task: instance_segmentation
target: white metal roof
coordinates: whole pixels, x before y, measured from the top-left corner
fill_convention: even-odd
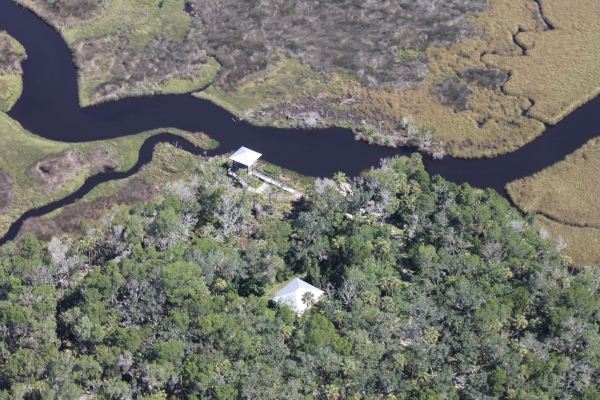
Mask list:
[[[297,313],[300,313],[306,310],[307,306],[302,300],[302,296],[307,292],[312,292],[314,296],[314,301],[316,301],[321,297],[324,292],[321,290],[303,281],[298,278],[294,278],[291,282],[278,292],[275,295],[272,300],[278,303],[284,304],[288,306]]]
[[[242,146],[242,147],[235,152],[230,158],[232,160],[244,165],[248,166],[252,165],[263,155],[250,149],[246,148]]]

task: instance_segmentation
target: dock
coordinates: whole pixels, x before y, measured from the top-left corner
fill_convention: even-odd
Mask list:
[[[252,150],[243,146],[228,158],[233,161],[233,167],[228,169],[228,175],[232,177],[239,182],[242,186],[255,193],[260,193],[266,189],[265,183],[257,189],[250,187],[248,183],[235,172],[242,168],[247,171],[248,175],[254,175],[267,184],[273,185],[293,194],[297,191],[284,184],[274,177],[263,171],[256,168],[257,160],[263,155]]]
[[[290,193],[295,193],[296,191],[292,188],[280,182],[273,177],[262,171],[257,168],[254,168],[251,172],[251,173],[259,178],[263,181],[278,187]]]

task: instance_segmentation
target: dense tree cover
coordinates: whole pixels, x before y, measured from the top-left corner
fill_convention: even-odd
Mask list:
[[[319,179],[290,212],[280,204],[233,187],[216,159],[202,164],[191,183],[175,182],[167,186],[166,198],[158,204],[138,205],[129,210],[116,208],[95,227],[88,227],[82,239],[56,238],[45,245],[30,235],[17,245],[9,244],[2,247],[0,278],[0,399],[74,399],[85,393],[103,399],[147,398],[224,399],[288,398],[293,399],[598,399],[600,352],[598,320],[600,276],[596,270],[570,272],[555,245],[540,238],[536,222],[523,217],[495,192],[474,190],[467,185],[457,186],[426,174],[418,156],[382,160],[382,166],[350,181]],[[327,295],[299,318],[288,308],[270,304],[263,294],[275,283],[306,272],[306,279],[324,290]]]

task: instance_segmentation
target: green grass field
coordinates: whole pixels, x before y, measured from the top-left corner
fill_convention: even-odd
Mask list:
[[[0,110],[5,112],[10,110],[14,105],[19,98],[22,92],[22,76],[17,74],[8,74],[4,75],[0,75]]]

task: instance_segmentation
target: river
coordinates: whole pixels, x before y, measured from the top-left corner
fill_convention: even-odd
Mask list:
[[[213,155],[233,151],[243,145],[261,153],[266,161],[308,176],[331,177],[335,172],[342,171],[352,176],[369,167],[378,165],[379,159],[396,155],[409,155],[413,150],[384,148],[356,140],[348,129],[332,128],[309,131],[254,126],[246,123],[237,123],[230,113],[208,101],[195,98],[190,95],[161,95],[137,98],[128,98],[91,107],[81,108],[78,101],[77,72],[67,45],[58,33],[38,17],[10,0],[0,0],[0,30],[5,30],[25,47],[28,58],[23,64],[24,75],[22,96],[8,114],[30,132],[51,140],[69,142],[85,142],[120,137],[163,127],[173,127],[194,132],[203,132],[219,142],[220,146],[208,154]],[[512,153],[489,159],[464,160],[447,157],[439,162],[424,157],[427,170],[457,184],[468,182],[472,187],[491,188],[506,196],[504,188],[507,183],[542,170],[560,160],[600,133],[600,98],[596,98],[571,114],[557,125],[548,128],[540,138]],[[30,217],[42,215],[77,200],[100,183],[129,176],[151,160],[153,146],[160,141],[177,142],[190,152],[199,152],[182,139],[164,134],[148,139],[141,149],[139,161],[133,169],[125,173],[105,173],[89,178],[81,189],[66,198],[45,207],[27,212],[10,229],[0,243],[15,237],[23,221]]]

